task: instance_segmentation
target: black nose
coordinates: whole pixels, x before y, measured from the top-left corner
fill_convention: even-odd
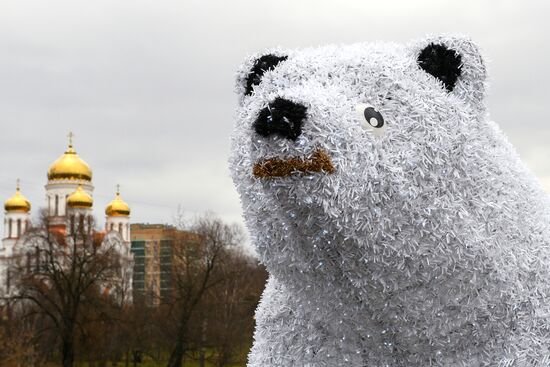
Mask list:
[[[259,115],[253,125],[254,130],[260,135],[266,137],[273,135],[277,135],[292,140],[296,140],[302,131],[302,126],[306,117],[307,108],[300,104],[281,98],[277,98],[265,108],[261,110]]]

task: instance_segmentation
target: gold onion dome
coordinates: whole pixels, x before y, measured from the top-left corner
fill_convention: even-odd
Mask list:
[[[27,198],[21,194],[20,190],[19,185],[17,185],[16,192],[12,197],[5,201],[4,206],[6,212],[21,212],[26,213],[31,210],[31,205]]]
[[[82,185],[79,185],[75,192],[68,196],[67,201],[67,205],[72,208],[91,208],[93,205],[93,200],[91,196],[86,192],[82,189]]]
[[[88,164],[79,157],[72,145],[72,141],[70,141],[67,149],[62,156],[57,159],[49,168],[48,173],[48,180],[80,180],[91,181],[92,177],[92,172]],[[68,136],[72,139],[72,133]]]
[[[108,205],[105,210],[106,215],[109,216],[129,216],[130,214],[130,209],[127,203],[123,201],[121,197],[120,196],[119,190],[117,190],[116,194],[115,199],[111,201]]]

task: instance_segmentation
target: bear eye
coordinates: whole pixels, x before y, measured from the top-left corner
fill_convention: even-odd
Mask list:
[[[382,115],[375,108],[371,106],[364,108],[363,115],[364,117],[366,122],[371,126],[375,128],[382,128],[384,124],[384,120]]]
[[[385,129],[385,123],[384,119],[382,115],[376,108],[371,105],[365,104],[358,104],[356,110],[360,123],[363,129],[373,131],[376,135],[380,135]]]

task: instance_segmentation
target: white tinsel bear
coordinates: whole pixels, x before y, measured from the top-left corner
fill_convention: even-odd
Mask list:
[[[238,75],[239,107],[230,163],[252,240],[270,276],[257,313],[254,345],[249,356],[249,366],[550,366],[550,201],[533,175],[525,168],[497,125],[488,119],[484,105],[486,70],[478,48],[466,37],[440,36],[405,45],[382,43],[331,46],[292,51],[272,50],[247,60]]]

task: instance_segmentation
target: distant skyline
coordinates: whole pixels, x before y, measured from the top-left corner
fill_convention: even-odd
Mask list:
[[[543,1],[510,1],[468,0],[459,2],[438,0],[377,2],[312,0],[265,2],[259,0],[211,1],[77,1],[1,0],[0,7],[0,195],[2,202],[13,194],[17,178],[21,179],[22,190],[32,203],[34,213],[45,204],[44,188],[48,166],[65,151],[69,130],[75,134],[74,145],[78,153],[93,169],[94,213],[102,224],[105,206],[114,196],[117,184],[121,184],[121,193],[132,209],[132,222],[170,223],[179,206],[189,214],[212,211],[227,221],[242,223],[240,203],[230,178],[227,165],[236,98],[233,92],[235,71],[247,55],[272,47],[293,48],[335,43],[367,42],[376,40],[406,42],[423,37],[427,34],[462,33],[470,35],[480,46],[488,62],[490,85],[488,103],[491,116],[502,128],[523,159],[550,193],[550,125],[546,112],[550,79],[549,21],[550,3]]]

